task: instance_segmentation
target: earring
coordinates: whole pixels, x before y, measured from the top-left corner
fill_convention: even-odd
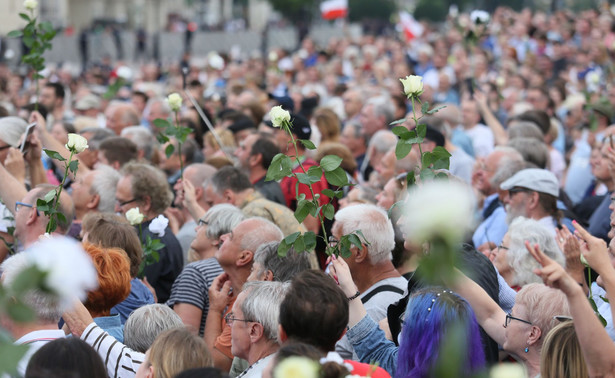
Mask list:
[[[526,347],[524,350],[525,353],[528,353],[529,351],[529,347]]]

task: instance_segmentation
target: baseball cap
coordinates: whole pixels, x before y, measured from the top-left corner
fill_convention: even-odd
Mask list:
[[[504,190],[508,190],[514,187],[519,187],[542,193],[548,194],[557,198],[559,195],[559,183],[555,175],[548,170],[535,168],[528,168],[520,171],[505,181],[499,187]]]

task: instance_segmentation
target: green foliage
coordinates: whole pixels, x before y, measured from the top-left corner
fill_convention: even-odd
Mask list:
[[[310,0],[268,0],[274,9],[283,15],[287,19],[293,22],[299,22],[308,21],[311,17],[312,11],[316,9],[320,1]]]
[[[123,79],[124,78],[118,77],[113,83],[108,86],[107,91],[103,94],[103,98],[106,100],[110,100],[114,98],[119,90],[123,87],[125,83]]]
[[[385,21],[389,21],[392,14],[396,12],[398,7],[395,1],[391,0],[380,0],[376,1],[372,0],[349,0],[349,13],[348,17],[351,22],[360,22],[366,20],[372,20],[376,19]]]
[[[58,223],[68,224],[68,221],[63,213],[58,210],[59,204],[59,199],[67,178],[69,171],[76,177],[78,169],[78,160],[72,160],[76,151],[71,148],[69,159],[65,159],[61,154],[56,151],[44,149],[45,153],[51,158],[64,163],[65,169],[62,181],[56,188],[51,190],[41,199],[37,199],[36,205],[37,211],[42,212],[50,219],[46,227],[46,232],[50,234],[54,232],[57,229]]]
[[[419,0],[416,5],[414,13],[415,18],[420,21],[425,20],[433,22],[441,22],[445,20],[448,13],[448,5],[446,0]]]
[[[150,234],[145,236],[145,242],[143,239],[142,226],[143,225],[139,224],[139,239],[140,239],[143,252],[143,257],[141,263],[139,267],[138,277],[143,278],[144,276],[144,271],[145,267],[158,262],[160,258],[158,251],[164,248],[165,244],[160,241],[160,239],[153,239]]]

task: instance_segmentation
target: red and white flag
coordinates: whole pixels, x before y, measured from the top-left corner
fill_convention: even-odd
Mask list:
[[[407,41],[410,41],[422,35],[424,31],[423,25],[418,22],[411,14],[406,11],[400,11],[399,16],[400,24],[402,28]]]
[[[328,20],[336,19],[341,18],[346,18],[348,11],[348,0],[325,0],[320,4],[320,8],[321,14],[323,19]]]

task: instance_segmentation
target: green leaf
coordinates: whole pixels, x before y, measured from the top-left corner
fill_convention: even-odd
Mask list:
[[[609,303],[609,301],[606,297],[600,296],[599,296],[601,300],[607,303]]]
[[[32,37],[28,35],[24,35],[22,39],[23,43],[29,48],[33,48],[34,47],[35,39]]]
[[[23,32],[20,30],[12,30],[14,31],[10,31],[7,35],[8,38],[19,38],[23,36]]]
[[[31,20],[29,16],[27,14],[23,13],[19,13],[19,16],[27,22],[30,22]]]
[[[341,157],[334,155],[328,155],[324,157],[320,160],[320,165],[325,172],[329,172],[333,171],[339,167],[343,159]]]
[[[414,171],[409,171],[406,177],[407,186],[408,188],[416,184],[416,179]]]
[[[50,209],[50,207],[48,203],[43,199],[37,199],[37,203],[36,206],[38,210],[44,212],[47,216],[47,213]]]
[[[318,177],[318,180],[314,182],[319,182],[322,177],[323,171],[321,167],[317,165],[310,167],[307,172],[307,174],[311,176]]]
[[[416,128],[417,137],[422,139],[425,138],[426,134],[426,124],[423,124],[419,123]]]
[[[158,118],[153,121],[154,126],[155,126],[158,128],[166,129],[167,127],[171,126],[170,122],[167,120],[159,118]]]
[[[279,245],[278,248],[277,253],[278,251],[278,256],[284,257],[288,254],[287,253],[291,246],[291,244],[286,243],[285,240],[282,240]]]
[[[308,185],[316,182],[320,181],[321,177],[322,176],[311,176],[307,174],[301,173],[297,173],[297,179],[300,183]]]
[[[326,203],[322,208],[323,214],[325,217],[326,218],[330,220],[333,220],[335,213],[335,211],[333,205],[329,203]]]
[[[15,375],[17,372],[17,366],[18,364],[29,349],[29,345],[15,345],[11,342],[10,342],[4,340],[0,342],[0,366],[2,366],[2,371],[11,374]]]
[[[55,151],[46,149],[43,149],[43,150],[50,158],[55,159],[61,162],[63,162],[67,160],[59,153]]]
[[[79,161],[77,160],[73,160],[75,161],[71,161],[69,165],[69,169],[74,175],[77,172],[78,168]]]
[[[354,233],[359,236],[359,237],[363,239],[361,242],[366,245],[371,245],[369,241],[368,242],[361,230],[355,230],[355,232]]]
[[[22,295],[26,292],[42,285],[44,273],[39,270],[35,267],[30,267],[25,269],[17,275],[11,286],[11,290],[18,296]]]
[[[400,160],[406,157],[410,152],[413,144],[408,141],[409,140],[399,139],[396,144],[395,153],[397,160]]]
[[[297,208],[294,213],[295,217],[299,223],[302,223],[307,216],[308,215],[317,209],[316,205],[311,201],[303,199],[304,200],[299,200],[297,204]]]
[[[389,124],[391,126],[398,125],[404,123],[408,119],[404,118],[402,119],[401,119],[394,121]]]
[[[407,139],[411,138],[413,134],[405,127],[403,126],[397,126],[392,129],[392,131],[393,133],[402,139]]]
[[[421,180],[424,181],[430,180],[434,178],[435,176],[435,174],[432,169],[426,168],[422,170],[421,169],[420,176]]]
[[[426,114],[429,108],[429,102],[426,101],[422,103],[421,108],[421,112],[422,114]]]
[[[433,165],[433,169],[449,169],[451,155],[445,148],[441,146],[437,146],[430,152],[424,152],[422,159],[423,167],[427,168]]]
[[[288,244],[288,245],[292,245],[295,241],[301,234],[300,232],[296,232],[289,235],[284,238],[284,242]]]
[[[48,223],[46,230],[46,232],[50,233],[50,234],[54,232],[57,228],[57,222],[56,217],[51,216]]]
[[[47,203],[52,203],[53,199],[54,200],[57,193],[57,189],[51,189],[44,197],[44,201],[47,205]]]
[[[48,21],[44,21],[39,24],[40,29],[44,31],[45,32],[50,32],[54,31],[53,25]]]
[[[297,240],[293,243],[293,247],[297,253],[301,253],[306,251],[306,246],[303,235],[302,235],[297,238]]]
[[[316,148],[315,144],[312,141],[303,139],[299,139],[299,143],[300,141],[304,146],[306,149],[311,150],[315,150]]]
[[[170,158],[173,154],[175,150],[175,146],[172,144],[168,144],[165,149],[165,154],[167,158]]]
[[[268,169],[266,177],[266,181],[275,180],[279,180],[292,174],[292,163],[291,159],[287,156],[283,154],[279,153],[273,159],[269,168]]]
[[[362,243],[358,236],[354,233],[352,234],[347,235],[348,237],[349,242],[356,246],[358,248],[362,248]]]
[[[27,306],[21,302],[16,302],[12,301],[7,303],[6,308],[7,313],[11,319],[21,322],[25,323],[30,322],[36,319],[34,311]]]
[[[317,237],[315,233],[310,231],[311,232],[307,232],[303,235],[303,239],[305,246],[306,251],[313,251],[316,247],[317,241]]]
[[[329,184],[333,185],[334,186],[341,187],[347,185],[348,185],[348,178],[346,173],[341,167],[337,167],[335,170],[331,171],[325,171],[325,176]]]
[[[331,198],[335,197],[336,193],[336,191],[334,191],[331,189],[326,188],[328,189],[323,189],[321,192],[321,194],[326,196],[330,198]]]
[[[63,222],[61,223],[68,224],[66,216],[62,213],[60,212],[56,212],[58,213],[55,213],[58,220],[58,222]]]
[[[446,108],[446,106],[439,106],[426,112],[426,114],[429,114],[430,115],[435,113],[442,109]]]
[[[158,133],[156,137],[158,141],[160,144],[164,144],[168,142],[170,140],[166,135],[162,133]]]
[[[190,128],[184,127],[178,127],[176,130],[176,139],[177,139],[179,143],[185,143],[187,137],[194,131]]]

